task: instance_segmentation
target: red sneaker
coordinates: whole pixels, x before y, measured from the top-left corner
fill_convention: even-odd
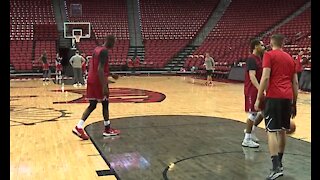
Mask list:
[[[120,130],[109,128],[110,129],[105,129],[103,133],[103,136],[115,136],[120,134]]]
[[[87,134],[86,136],[86,134],[82,128],[78,128],[77,125],[72,131],[73,133],[79,137],[84,140],[88,140],[89,138]]]

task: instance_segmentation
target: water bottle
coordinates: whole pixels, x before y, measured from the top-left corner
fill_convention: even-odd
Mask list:
[[[64,91],[64,83],[62,83],[61,90],[63,93]]]

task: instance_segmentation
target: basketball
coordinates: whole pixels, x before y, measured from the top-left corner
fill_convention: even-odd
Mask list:
[[[294,121],[290,121],[290,130],[289,130],[285,133],[289,134],[293,134],[295,131],[296,130],[296,126]]]

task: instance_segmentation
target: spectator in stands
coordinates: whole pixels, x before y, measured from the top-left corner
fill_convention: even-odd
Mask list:
[[[213,85],[213,82],[212,77],[215,66],[215,62],[213,58],[212,58],[208,52],[206,53],[205,54],[205,61],[203,65],[205,66],[207,74],[207,80],[205,84],[206,85]]]
[[[49,80],[49,63],[48,65],[46,50],[44,50],[42,54],[39,59],[39,60],[42,64],[43,72],[43,80],[46,85]]]
[[[257,97],[254,109],[259,110],[260,101],[262,101],[264,91],[266,90],[266,94],[264,114],[265,118],[265,125],[268,136],[268,144],[272,162],[272,168],[270,173],[266,179],[275,179],[283,175],[283,170],[282,157],[283,157],[286,144],[286,130],[290,130],[290,119],[296,117],[296,103],[298,95],[298,80],[294,61],[291,55],[283,51],[284,40],[284,36],[279,34],[275,34],[271,36],[270,42],[272,49],[271,51],[264,53],[263,60],[263,70]]]
[[[110,127],[109,112],[109,89],[108,76],[110,75],[108,57],[108,51],[113,48],[115,42],[115,38],[113,35],[109,35],[102,46],[98,46],[94,49],[92,58],[90,61],[90,67],[88,75],[87,95],[86,96],[89,101],[89,105],[83,113],[81,119],[72,131],[75,134],[84,140],[88,140],[89,138],[87,134],[83,131],[83,126],[86,120],[89,116],[96,108],[97,103],[101,101],[103,109],[102,112],[104,120],[103,122],[104,126],[104,130],[102,135],[107,137],[112,136],[119,135],[121,130],[114,129]]]
[[[245,102],[245,110],[248,114],[248,117],[246,121],[247,127],[246,125],[245,136],[241,145],[245,147],[255,148],[259,147],[258,141],[259,141],[255,134],[255,130],[258,124],[262,121],[263,117],[262,112],[255,110],[254,105],[257,95],[259,87],[259,83],[262,75],[262,59],[261,59],[265,49],[263,42],[258,39],[253,39],[250,43],[250,49],[251,53],[246,61],[246,66],[244,86]]]
[[[82,63],[86,62],[85,61],[85,59],[79,54],[79,50],[76,50],[75,55],[72,56],[69,61],[73,68],[74,78],[74,82],[73,86],[75,87],[83,85],[80,83],[84,82],[82,80]]]

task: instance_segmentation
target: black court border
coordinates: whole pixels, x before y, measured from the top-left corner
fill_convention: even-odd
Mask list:
[[[206,156],[222,154],[240,153],[243,153],[243,151],[226,151],[224,152],[220,152],[210,153],[199,155],[193,156],[178,160],[178,161],[173,162],[174,166],[175,165],[179,163],[190,159]],[[169,180],[168,176],[167,175],[168,172],[170,168],[168,165],[163,171],[163,176],[164,180]],[[295,155],[307,157],[311,157],[311,156],[299,154],[293,153],[286,153],[286,155]],[[269,152],[261,150],[262,151],[257,151],[254,153],[264,153],[269,154]],[[296,139],[295,137],[294,139]],[[300,140],[299,138],[298,140]]]
[[[98,146],[95,141],[91,141],[92,143],[98,151],[100,155],[109,167],[110,169],[107,175],[113,175],[118,179],[116,180],[121,180],[121,179],[114,169],[115,168],[112,168],[110,163],[98,147]],[[173,162],[175,165],[183,161],[190,159],[204,156],[220,154],[239,153],[243,153],[243,151],[225,151],[227,152],[222,152],[208,153],[185,158],[177,161]],[[234,119],[217,117],[209,116],[194,115],[190,115],[188,116],[205,117],[219,118],[222,119],[229,120],[245,124],[245,123]],[[168,176],[167,178],[167,173],[170,167],[168,166],[166,166],[162,173],[163,175],[164,180],[169,180]],[[117,119],[131,118],[138,117],[143,117],[162,116],[169,116],[167,115],[148,115],[146,116],[137,116],[131,117],[133,116],[128,117],[114,118]],[[311,157],[312,156],[298,154],[294,153],[286,153],[286,154],[303,156],[307,157]],[[310,144],[312,143],[305,141],[301,138],[299,138],[289,137],[300,141],[306,142]],[[87,127],[93,124],[98,123],[101,121],[97,121],[87,125],[84,129],[86,130]],[[100,171],[107,171],[105,170],[98,170],[96,171],[98,175],[99,177],[101,173]],[[186,116],[184,115],[168,115],[171,116]],[[265,151],[259,151],[259,153],[268,153]],[[90,137],[90,134],[87,133],[89,137]]]

